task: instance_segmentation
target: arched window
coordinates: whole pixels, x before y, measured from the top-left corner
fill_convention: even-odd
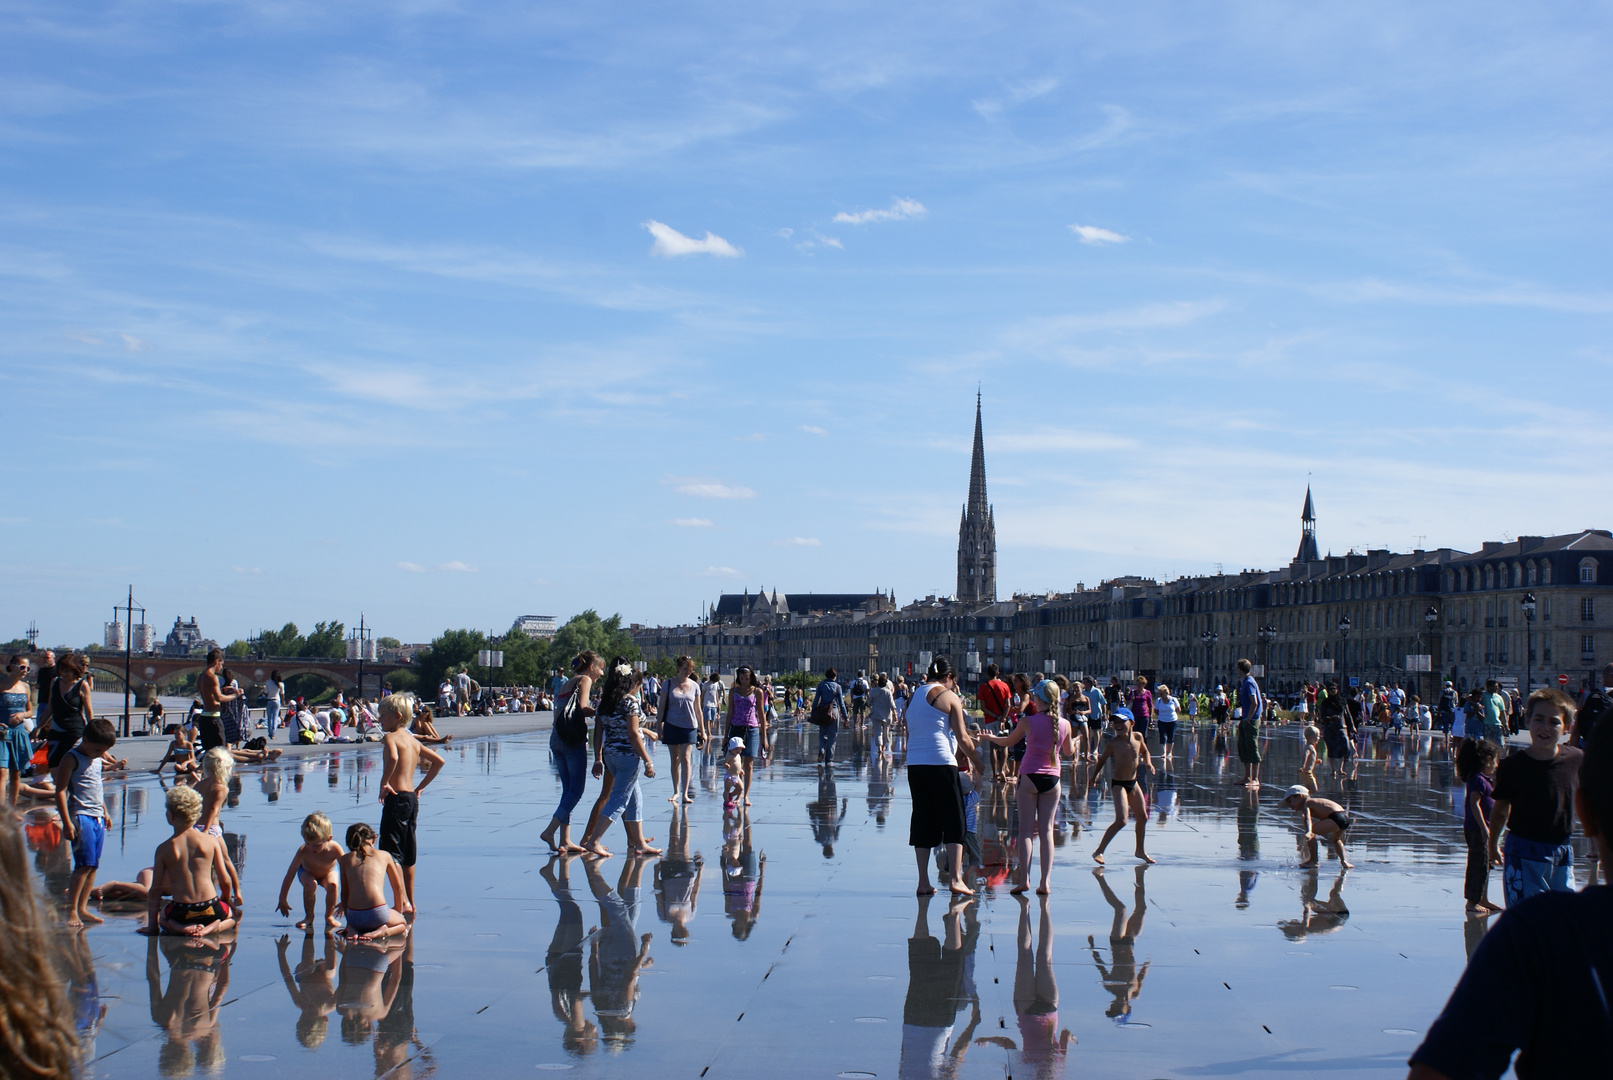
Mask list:
[[[1584,584],[1594,584],[1597,580],[1597,563],[1594,558],[1586,557],[1579,562],[1579,583]]]
[[[1552,564],[1548,561],[1542,561],[1541,566],[1541,584],[1548,585],[1552,583]]]
[[[1493,566],[1486,566],[1484,573],[1484,588],[1492,590],[1495,586],[1495,575]]]
[[[1519,587],[1523,585],[1523,573],[1522,566],[1515,562],[1512,566],[1513,587]]]
[[[1457,585],[1457,577],[1455,571],[1447,570],[1445,575],[1446,583],[1446,591],[1451,592],[1456,591]]]
[[[1530,560],[1527,565],[1527,583],[1532,586],[1537,584],[1537,566],[1534,560]]]

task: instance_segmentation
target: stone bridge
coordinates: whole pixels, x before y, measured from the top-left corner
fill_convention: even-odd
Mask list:
[[[397,670],[411,668],[408,664],[313,658],[226,658],[224,665],[248,692],[250,702],[265,684],[271,672],[278,671],[282,681],[300,675],[316,675],[344,692],[372,696],[377,695],[386,676]],[[132,657],[129,673],[131,689],[143,705],[187,675],[198,675],[207,667],[202,656],[178,658],[142,655]],[[124,655],[115,653],[91,653],[87,657],[90,674],[111,675],[121,684],[125,676]],[[363,686],[358,685],[361,666]]]

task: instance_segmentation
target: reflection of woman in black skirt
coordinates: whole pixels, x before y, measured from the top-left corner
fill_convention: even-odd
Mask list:
[[[956,680],[948,660],[940,656],[931,663],[926,684],[917,689],[905,713],[908,784],[912,802],[909,844],[915,848],[918,872],[918,893],[925,896],[935,891],[930,883],[928,866],[932,847],[946,845],[951,878],[947,887],[956,895],[974,895],[963,877],[964,801],[958,777],[958,760],[953,746],[977,772],[982,768],[965,723],[961,701],[955,691]]]

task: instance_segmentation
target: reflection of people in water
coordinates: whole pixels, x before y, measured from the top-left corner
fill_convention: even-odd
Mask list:
[[[1165,826],[1178,812],[1178,792],[1176,786],[1176,777],[1169,771],[1158,774],[1154,793],[1155,807],[1158,812],[1158,826]]]
[[[1063,1074],[1070,1044],[1075,1041],[1069,1029],[1059,1029],[1058,1012],[1059,995],[1053,968],[1053,933],[1048,896],[1039,897],[1040,916],[1038,934],[1033,939],[1028,898],[1022,894],[1018,898],[1021,905],[1013,997],[1020,1035],[1019,1060],[1037,1080],[1053,1080]],[[1017,1049],[1013,1039],[1002,1036],[977,1039],[977,1045],[993,1044],[1012,1050]]]
[[[833,845],[838,839],[841,823],[846,815],[848,807],[847,800],[838,798],[834,774],[826,770],[819,778],[817,799],[806,804],[814,838],[821,844],[824,858],[832,858],[834,854]]]
[[[1349,912],[1342,899],[1341,893],[1348,870],[1341,868],[1332,886],[1327,901],[1318,902],[1317,898],[1319,870],[1315,867],[1302,871],[1301,884],[1301,915],[1299,919],[1282,921],[1276,925],[1290,941],[1304,941],[1309,935],[1335,932],[1342,927],[1349,917]]]
[[[1239,805],[1236,812],[1239,857],[1242,861],[1259,859],[1260,847],[1258,830],[1259,810],[1259,791],[1252,789],[1245,789],[1241,794]]]
[[[229,962],[234,949],[234,930],[207,938],[171,935],[154,935],[149,938],[146,969],[151,1017],[166,1036],[158,1055],[158,1069],[163,1076],[188,1076],[199,1066],[206,1072],[222,1071],[227,1059],[218,1023],[218,1012],[229,986]],[[169,963],[169,982],[164,991],[158,951]]]
[[[676,945],[686,944],[689,938],[689,922],[694,916],[703,863],[703,856],[696,851],[691,857],[689,850],[689,831],[686,806],[679,804],[674,807],[666,852],[654,867],[654,875],[658,918],[671,925],[671,942]]]
[[[910,980],[904,1005],[902,1042],[899,1069],[900,1080],[949,1080],[957,1075],[981,1015],[973,975],[973,957],[979,934],[978,912],[971,898],[954,896],[943,918],[944,942],[930,935],[926,913],[934,894],[921,894],[919,899],[914,933],[907,944]],[[966,1029],[954,1040],[952,1036],[957,1012],[967,1005],[972,1010]]]
[[[101,1001],[94,963],[86,938],[80,934],[66,936],[63,952],[68,976],[68,993],[78,1040],[79,1057],[82,1062],[94,1062],[96,1056],[95,1043],[101,1023],[107,1013],[107,1006]]]
[[[413,1048],[422,1051],[419,1060],[424,1066],[419,1075],[425,1078],[436,1072],[430,1051],[421,1044],[416,1035],[413,1008],[414,965],[412,957],[414,940],[411,934],[405,938],[401,951],[395,949],[393,962],[398,971],[397,990],[385,1015],[377,1022],[373,1046],[376,1078],[386,1077],[390,1080],[410,1080],[415,1075],[410,1057]]]
[[[1239,870],[1239,892],[1235,902],[1235,908],[1246,909],[1250,903],[1249,896],[1258,882],[1259,872],[1251,869]]]
[[[883,755],[876,755],[871,759],[868,777],[867,801],[869,814],[873,817],[878,829],[883,829],[890,811],[892,800],[892,777],[893,763],[890,757]]]
[[[766,856],[753,847],[748,813],[741,807],[736,813],[724,816],[725,840],[721,858],[724,881],[725,911],[731,920],[733,936],[740,941],[748,938],[759,915],[760,896]]]
[[[402,975],[402,943],[387,939],[361,942],[340,939],[335,943],[342,954],[336,994],[336,1009],[341,1015],[341,1035],[343,1043],[362,1044],[370,1039],[375,1023],[388,1014],[397,995]]]
[[[278,958],[283,981],[300,1013],[295,1026],[297,1040],[305,1048],[314,1049],[321,1045],[328,1033],[329,1014],[336,1009],[336,990],[334,980],[337,968],[333,936],[324,937],[324,957],[316,957],[315,936],[306,935],[303,940],[300,962],[293,971],[288,960],[289,935],[283,935],[277,940]]]
[[[1115,911],[1110,936],[1110,966],[1105,969],[1093,937],[1089,935],[1089,945],[1103,985],[1115,996],[1105,1014],[1123,1024],[1130,1017],[1133,1002],[1139,995],[1151,961],[1146,961],[1138,968],[1135,955],[1135,944],[1143,926],[1146,904],[1144,877],[1147,864],[1135,866],[1135,883],[1133,909],[1129,916],[1125,907],[1108,885],[1101,867],[1093,871],[1106,900]]]
[[[653,934],[637,935],[636,924],[641,907],[641,880],[646,857],[630,855],[625,859],[616,890],[612,890],[599,873],[597,860],[585,860],[588,881],[599,906],[601,926],[593,941],[590,958],[590,981],[594,1010],[607,1048],[620,1051],[631,1041],[637,1025],[632,1016],[639,990],[638,980],[641,969],[654,963],[647,953]]]
[[[583,945],[585,934],[582,912],[571,891],[568,872],[573,855],[556,855],[539,871],[550,887],[559,908],[558,920],[546,955],[545,968],[548,978],[553,1013],[566,1027],[562,1043],[568,1052],[581,1055],[593,1052],[598,1047],[598,1028],[586,1015],[582,1001],[587,995],[583,988]]]

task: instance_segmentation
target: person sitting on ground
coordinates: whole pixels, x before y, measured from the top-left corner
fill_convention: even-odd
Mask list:
[[[1410,1059],[1409,1080],[1488,1080],[1502,1076],[1510,1065],[1519,1079],[1607,1076],[1613,1024],[1608,1005],[1608,988],[1613,985],[1613,885],[1592,884],[1578,892],[1546,891],[1510,906],[1479,943],[1446,1006]],[[1613,719],[1603,715],[1588,732],[1572,801],[1586,839],[1593,844],[1601,867],[1613,864]],[[1530,735],[1534,737],[1540,690],[1530,695]],[[1560,713],[1561,703],[1553,700],[1551,713]]]
[[[115,903],[144,904],[149,899],[149,890],[154,872],[153,868],[149,867],[139,871],[134,882],[109,881],[92,888],[89,894],[91,900],[103,903]]]
[[[375,834],[368,824],[360,822],[350,826],[346,834],[348,852],[338,859],[341,878],[341,909],[347,920],[345,936],[353,940],[375,940],[409,932],[405,916],[415,911],[406,894],[403,871],[389,853],[375,847]],[[385,904],[385,888],[391,884],[395,909]]]
[[[434,725],[434,718],[431,706],[423,704],[419,705],[413,721],[410,726],[410,730],[420,742],[431,745],[446,743],[452,739],[452,735],[440,735]]]
[[[1281,802],[1300,816],[1306,826],[1302,840],[1307,856],[1297,865],[1303,869],[1319,864],[1319,840],[1327,841],[1344,869],[1349,869],[1354,865],[1347,861],[1343,842],[1345,833],[1354,823],[1353,817],[1338,802],[1313,795],[1303,784],[1289,787]]]
[[[167,820],[174,831],[172,836],[156,847],[152,881],[148,891],[148,920],[141,932],[178,934],[195,937],[220,933],[236,927],[240,896],[224,897],[221,892],[235,877],[223,839],[193,828],[203,811],[203,796],[191,787],[177,786],[168,792],[165,802]],[[160,902],[166,894],[173,898],[166,906]]]
[[[183,726],[176,726],[169,746],[164,756],[153,769],[154,773],[160,774],[165,766],[170,764],[174,766],[176,780],[189,779],[192,783],[200,778],[200,770],[195,755],[193,743]]]
[[[305,919],[295,925],[311,934],[315,925],[314,902],[318,889],[324,888],[326,892],[325,918],[327,934],[339,927],[340,923],[336,916],[337,899],[340,886],[336,866],[343,853],[341,846],[332,839],[333,828],[328,817],[317,811],[307,816],[300,827],[304,842],[294,854],[283,881],[276,910],[281,914],[290,916],[289,889],[294,878],[303,885]]]

